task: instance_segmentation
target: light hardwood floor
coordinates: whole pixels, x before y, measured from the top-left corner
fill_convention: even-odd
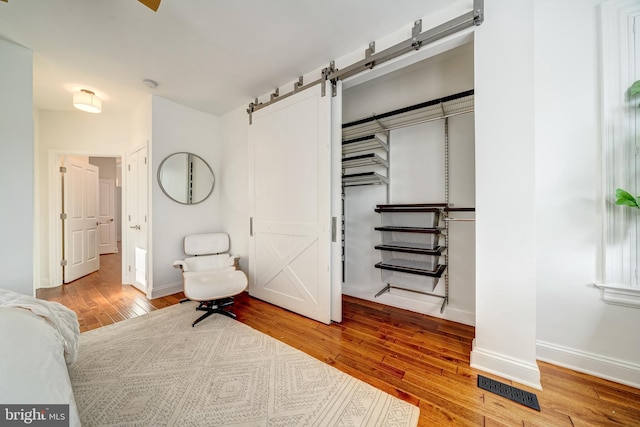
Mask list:
[[[326,325],[310,320],[256,299],[245,293],[237,297],[233,310],[241,322],[303,351],[359,379],[420,407],[420,426],[640,426],[640,390],[545,363],[539,362],[543,391],[529,388],[470,368],[468,360],[475,328],[345,296],[343,300],[343,323]],[[137,316],[177,303],[185,296],[181,293],[150,301],[133,287],[120,285],[120,255],[102,255],[100,271],[72,283],[55,288],[38,290],[37,297],[57,301],[77,312],[82,332]],[[479,389],[476,382],[478,373],[537,394],[541,408],[539,412]]]

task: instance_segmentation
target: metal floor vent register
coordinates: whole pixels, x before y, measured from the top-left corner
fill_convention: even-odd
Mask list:
[[[537,397],[535,394],[514,387],[480,375],[478,375],[478,387],[521,404],[530,408],[540,411],[540,408]]]

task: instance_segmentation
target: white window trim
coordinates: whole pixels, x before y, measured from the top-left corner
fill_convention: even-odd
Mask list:
[[[640,289],[624,286],[619,286],[603,284],[596,284],[595,286],[602,291],[602,295],[603,301],[609,304],[617,305],[635,308],[640,308]]]
[[[640,210],[615,205],[615,188],[623,188],[640,195],[640,155],[637,151],[635,113],[629,108],[631,101],[625,100],[626,91],[634,81],[640,79],[638,69],[637,46],[633,42],[634,33],[633,27],[629,25],[629,20],[640,14],[640,3],[636,0],[612,0],[601,4],[602,45],[603,101],[602,143],[603,163],[603,229],[602,264],[603,284],[595,284],[602,292],[603,299],[606,303],[640,308]]]

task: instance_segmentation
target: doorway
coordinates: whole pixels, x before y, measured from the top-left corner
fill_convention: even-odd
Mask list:
[[[119,254],[123,239],[122,222],[123,201],[122,154],[72,153],[56,152],[50,154],[50,176],[49,211],[51,235],[49,257],[51,284],[56,286],[73,281],[99,270],[101,256],[107,254]],[[121,282],[125,283],[124,262],[118,261],[121,272]]]
[[[343,102],[344,265],[343,294],[472,325],[475,321],[475,134],[473,107],[474,71],[474,43],[472,38],[461,36],[445,50],[441,46],[434,54],[385,73],[380,70],[368,80],[364,77],[344,82]]]

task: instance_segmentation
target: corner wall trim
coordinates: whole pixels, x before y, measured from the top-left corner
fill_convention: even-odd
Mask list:
[[[172,283],[160,286],[154,286],[152,289],[150,299],[154,299],[174,294],[183,291],[183,282],[175,282],[177,283]]]
[[[514,359],[485,349],[478,348],[474,339],[470,367],[480,370],[512,380],[521,384],[542,390],[540,379],[540,372],[537,364],[530,364],[523,361]]]
[[[573,349],[547,342],[541,341],[537,341],[537,356],[538,360],[560,366],[580,372],[640,389],[640,365]]]

